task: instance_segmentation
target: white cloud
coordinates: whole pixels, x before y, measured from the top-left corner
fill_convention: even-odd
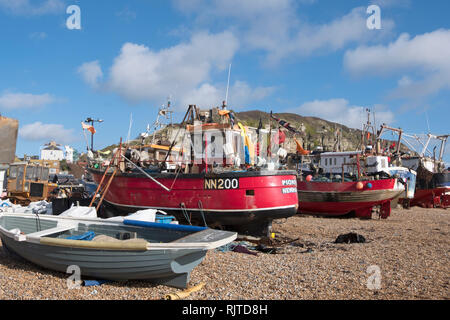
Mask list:
[[[42,40],[46,38],[47,38],[47,33],[43,32],[34,32],[29,35],[29,36],[31,39],[38,40]]]
[[[353,128],[361,129],[362,125],[366,122],[367,117],[365,111],[366,107],[360,106],[350,105],[348,100],[340,98],[341,99],[317,100],[306,102],[294,110],[299,114],[305,116],[312,116],[324,119],[333,122],[339,123],[347,126]],[[377,122],[379,124],[384,123],[388,124],[394,122],[394,114],[383,106],[377,104],[374,109]]]
[[[43,94],[39,95],[26,93],[12,93],[4,92],[0,97],[0,108],[9,109],[14,109],[29,108],[40,107],[55,102],[56,100],[52,95],[48,94]]]
[[[395,7],[410,7],[411,3],[411,0],[371,0],[370,3],[370,4],[374,4],[380,6],[381,9]]]
[[[77,71],[82,77],[84,81],[94,88],[98,88],[99,82],[103,77],[103,73],[102,71],[98,60],[95,61],[83,63],[80,67],[78,67]]]
[[[390,96],[393,98],[405,98],[410,99],[419,98],[423,98],[429,95],[434,94],[444,89],[450,89],[450,39],[450,30],[440,29],[429,33],[418,35],[412,38],[407,34],[403,34],[395,41],[385,46],[381,45],[375,46],[363,46],[346,52],[344,60],[344,65],[352,74],[362,76],[382,76],[395,75],[400,73],[404,76],[399,80],[399,87],[392,92]],[[407,75],[404,74],[408,72],[421,75],[424,78],[418,81],[414,81]]]
[[[398,83],[399,87],[406,87],[412,84],[413,80],[409,77],[407,76],[403,76],[402,78],[398,80]]]
[[[393,29],[394,24],[391,20],[383,19],[382,24],[383,31],[378,31],[369,30],[366,25],[367,16],[366,12],[366,8],[360,7],[354,9],[346,15],[336,19],[327,24],[316,26],[305,26],[303,31],[299,32],[294,43],[295,50],[299,50],[302,54],[311,54],[318,51],[337,51],[352,43],[367,42],[368,39],[378,38],[385,35]]]
[[[177,0],[174,3],[175,8],[179,9],[182,13],[195,15],[197,25],[204,25],[208,27],[213,24],[219,27],[222,25],[227,26],[233,25],[233,33],[239,37],[245,49],[254,50],[263,50],[270,53],[278,52],[290,44],[292,29],[298,25],[298,21],[295,15],[295,11],[296,3],[290,0],[267,0],[263,1],[255,0],[242,1],[238,0],[229,0],[225,1],[219,0],[207,1],[189,0],[191,1]]]
[[[227,104],[232,108],[236,110],[245,107],[250,107],[251,104],[261,100],[270,95],[275,91],[275,87],[261,87],[251,88],[246,82],[237,80],[229,89],[228,99]],[[206,83],[197,88],[193,89],[184,96],[181,101],[183,106],[190,104],[195,104],[202,107],[218,106],[222,104],[220,103],[225,100],[226,90],[226,86],[216,86]]]
[[[205,32],[198,32],[191,37],[190,41],[157,51],[153,50],[146,46],[132,43],[125,43],[122,47],[120,54],[116,57],[109,71],[108,77],[102,84],[98,81],[103,75],[98,61],[84,63],[77,69],[87,83],[93,87],[117,93],[127,100],[133,103],[148,101],[159,103],[165,100],[168,95],[172,96],[174,105],[180,108],[185,108],[189,104],[195,104],[199,106],[205,106],[220,105],[225,96],[226,88],[225,86],[212,83],[213,74],[226,71],[240,44],[231,32],[226,31],[218,34],[212,34]],[[262,99],[274,90],[270,87],[251,88],[246,82],[236,81],[230,89],[230,96],[234,103],[243,104]]]
[[[450,30],[442,29],[430,33],[426,33],[412,38],[407,34],[403,34],[395,41],[386,46],[381,45],[369,47],[365,46],[346,52],[345,57],[345,65],[352,73],[363,74],[385,74],[394,73],[400,70],[405,70],[413,68],[425,71],[436,71],[442,68],[450,69],[450,61],[448,58],[450,55]]]
[[[0,7],[9,12],[16,15],[36,15],[55,14],[59,13],[64,14],[64,2],[61,0],[29,1],[31,0],[0,0]]]
[[[198,24],[233,25],[233,32],[238,35],[245,49],[252,50],[262,50],[268,54],[266,62],[273,65],[279,63],[282,59],[308,56],[317,53],[327,53],[339,50],[353,43],[365,43],[378,40],[390,34],[394,26],[393,20],[387,19],[382,19],[382,30],[368,30],[366,26],[367,13],[365,7],[359,7],[352,10],[347,14],[324,24],[313,24],[299,19],[296,13],[298,5],[313,3],[309,1],[273,0],[262,1],[256,0],[243,1],[239,0],[189,1],[178,0],[173,3],[182,13],[195,15]]]
[[[206,83],[197,88],[194,88],[183,96],[180,101],[182,106],[186,106],[190,104],[194,104],[201,107],[206,106],[210,106],[219,105],[224,98],[224,93],[214,86],[208,83]]]
[[[229,91],[228,104],[232,106],[237,109],[241,108],[249,104],[254,103],[263,99],[272,94],[276,89],[275,87],[261,87],[251,88],[246,82],[240,81],[236,81]]]
[[[216,70],[224,70],[234,55],[238,47],[238,41],[229,31],[218,34],[200,33],[194,34],[189,43],[182,43],[172,47],[158,51],[154,51],[143,45],[127,43],[123,46],[120,54],[115,60],[110,72],[108,87],[131,101],[153,100],[162,100],[169,94],[183,95],[210,79],[211,71]]]
[[[52,140],[62,144],[70,143],[78,139],[74,136],[73,129],[65,129],[63,125],[57,124],[44,124],[40,122],[36,122],[34,123],[25,125],[19,129],[19,136],[25,140],[34,141],[50,141]]]
[[[198,15],[198,19],[205,19],[207,15],[227,17],[238,17],[246,19],[253,18],[256,16],[267,16],[269,11],[272,11],[274,15],[278,15],[281,12],[285,13],[294,6],[295,2],[291,0],[267,0],[263,1],[257,0],[247,0],[243,1],[237,0],[212,0],[208,1],[202,0],[174,0],[173,3],[175,7],[184,13],[195,13]]]

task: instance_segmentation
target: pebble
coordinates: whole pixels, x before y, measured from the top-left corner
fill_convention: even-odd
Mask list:
[[[257,256],[241,253],[210,250],[201,264],[194,269],[191,275],[190,286],[205,282],[203,289],[188,296],[186,300],[211,300],[250,299],[255,300],[340,299],[374,299],[378,300],[395,299],[407,300],[422,299],[450,299],[449,283],[450,217],[448,211],[441,209],[426,209],[414,207],[409,210],[395,209],[387,220],[333,219],[298,215],[272,224],[278,239],[300,239],[283,247],[275,254],[267,254],[258,252]],[[179,291],[177,289],[144,281],[109,282],[95,288],[83,287],[75,290],[67,288],[67,274],[45,270],[21,259],[7,255],[0,245],[0,299],[43,300],[90,300],[94,299],[111,300],[134,300],[163,299],[166,294]],[[367,239],[367,243],[333,244],[337,235],[356,231]],[[368,289],[369,278],[376,273],[367,271],[370,266],[378,266],[381,289]]]

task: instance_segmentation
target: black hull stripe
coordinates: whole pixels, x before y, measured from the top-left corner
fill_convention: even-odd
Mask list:
[[[404,191],[384,190],[374,190],[376,191],[364,192],[328,192],[306,191],[298,191],[299,202],[301,208],[301,202],[365,202],[380,201],[392,199],[405,192]]]
[[[267,211],[285,209],[295,208],[297,205],[287,205],[289,206],[271,207],[266,208],[246,209],[210,209],[190,208],[186,208],[186,210],[191,211],[218,212],[216,213],[225,212],[231,212],[229,213],[238,212],[248,212]],[[105,199],[103,200],[113,205],[119,207],[124,207],[138,209],[155,209],[165,211],[163,210],[178,211],[182,211],[181,207],[167,207],[145,206],[140,206],[124,204],[119,204]]]

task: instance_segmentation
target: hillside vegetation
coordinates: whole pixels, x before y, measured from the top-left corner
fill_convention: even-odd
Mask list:
[[[293,127],[302,133],[294,136],[302,145],[304,149],[313,150],[318,147],[323,147],[324,151],[353,151],[360,148],[361,140],[362,130],[350,128],[341,124],[332,122],[316,117],[307,117],[292,113],[273,113],[274,116],[288,122]],[[261,119],[264,128],[269,128],[270,124],[274,129],[279,127],[278,123],[274,120],[271,121],[270,114],[262,111],[254,110],[253,111],[235,112],[236,120],[247,126],[253,127],[257,127]],[[296,146],[292,134],[288,133],[286,141],[282,146],[290,152],[295,152]],[[167,140],[167,127],[158,132],[157,137],[162,133],[163,140]],[[101,149],[101,151],[113,150],[119,144],[114,144]],[[382,146],[383,148],[392,144],[392,141],[386,140],[382,140]],[[132,145],[140,143],[140,139],[137,138],[129,143]],[[403,145],[401,145],[401,151],[410,151]],[[145,143],[149,143],[151,138],[145,139]],[[174,124],[174,131],[180,125]],[[337,143],[338,139],[340,143]]]

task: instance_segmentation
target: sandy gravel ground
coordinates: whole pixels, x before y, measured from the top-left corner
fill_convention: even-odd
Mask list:
[[[388,220],[371,220],[320,218],[307,216],[296,216],[273,224],[279,242],[300,238],[280,248],[276,255],[258,252],[257,256],[242,253],[210,251],[202,263],[192,271],[190,286],[205,282],[203,289],[190,295],[187,299],[207,299],[211,300],[242,299],[270,300],[275,299],[450,299],[449,283],[450,265],[449,253],[450,247],[450,210],[414,208],[410,210],[396,209]],[[119,283],[108,283],[101,286],[67,289],[67,274],[48,271],[24,261],[11,257],[0,248],[0,299],[143,299],[159,299],[178,290],[164,286],[156,286],[144,281],[131,281]],[[337,236],[349,232],[355,232],[366,237],[366,243],[340,244],[333,243]]]

